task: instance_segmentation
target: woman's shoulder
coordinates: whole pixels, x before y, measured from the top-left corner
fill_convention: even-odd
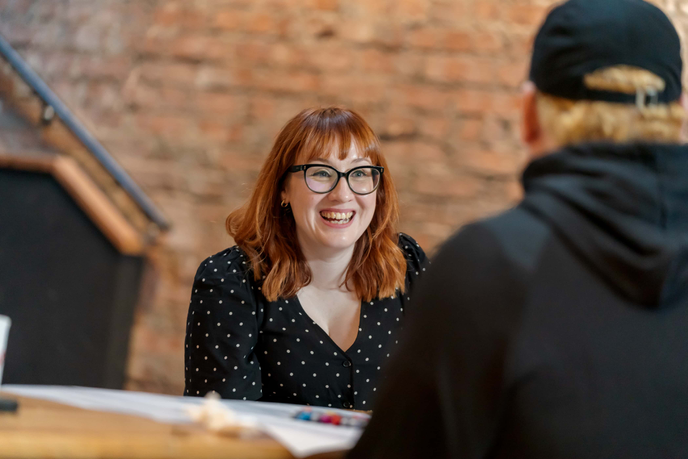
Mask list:
[[[409,261],[413,260],[415,262],[424,263],[426,259],[426,256],[424,251],[416,240],[410,236],[404,233],[400,232],[398,240],[398,245],[404,254],[406,259]]]
[[[399,233],[398,245],[404,254],[407,264],[407,281],[412,283],[417,278],[426,270],[426,266],[429,262],[424,251],[416,240],[410,236],[404,233]]]
[[[192,289],[192,308],[195,300],[204,307],[208,304],[214,304],[226,309],[234,304],[257,306],[260,287],[254,280],[248,257],[242,250],[235,246],[217,253],[205,259],[200,265],[195,276]]]
[[[233,281],[237,280],[241,283],[249,282],[253,277],[249,275],[250,269],[250,262],[248,257],[241,248],[235,245],[208,257],[200,264],[195,277],[197,281],[202,279],[202,282],[218,280],[222,282]]]

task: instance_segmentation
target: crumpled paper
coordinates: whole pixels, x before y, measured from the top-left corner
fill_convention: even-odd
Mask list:
[[[244,437],[255,437],[262,434],[259,424],[254,418],[246,416],[239,415],[235,412],[221,403],[221,397],[215,392],[210,392],[205,397],[202,405],[188,405],[185,410],[192,420],[214,433]]]

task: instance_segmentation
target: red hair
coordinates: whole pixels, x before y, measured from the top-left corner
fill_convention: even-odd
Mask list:
[[[398,245],[397,225],[399,213],[398,197],[385,160],[381,153],[379,140],[365,120],[354,111],[336,107],[304,110],[289,121],[278,135],[273,147],[260,172],[256,186],[249,200],[243,207],[230,213],[226,220],[226,228],[237,244],[249,257],[256,281],[264,277],[261,291],[269,301],[293,297],[302,288],[310,283],[312,272],[297,243],[295,222],[291,213],[280,206],[280,197],[288,168],[294,165],[299,158],[305,158],[306,162],[322,156],[324,152],[338,151],[338,158],[345,159],[352,144],[373,163],[386,168],[376,194],[376,208],[370,225],[355,244],[353,255],[347,269],[344,285],[352,286],[356,294],[365,301],[396,295],[397,290],[404,291],[407,261]]]

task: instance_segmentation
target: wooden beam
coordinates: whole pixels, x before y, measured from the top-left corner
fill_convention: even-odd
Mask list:
[[[119,252],[123,254],[133,256],[142,254],[144,250],[144,245],[142,236],[126,219],[119,210],[102,191],[79,166],[77,162],[72,158],[60,155],[30,154],[19,156],[0,152],[0,168],[6,168],[45,173],[51,174],[75,201]]]

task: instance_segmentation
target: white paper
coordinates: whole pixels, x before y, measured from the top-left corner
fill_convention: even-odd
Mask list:
[[[10,318],[4,315],[0,315],[0,384],[1,386],[5,359],[6,354],[6,350],[11,322]]]
[[[199,405],[204,402],[202,398],[174,396],[138,392],[91,388],[59,386],[3,385],[2,390],[20,396],[42,399],[90,410],[113,412],[138,416],[164,423],[179,424],[188,424],[192,422],[184,407],[191,405]],[[303,457],[319,453],[349,449],[353,447],[360,436],[362,429],[302,421],[293,419],[293,415],[305,406],[262,402],[231,400],[222,400],[222,403],[241,417],[251,418],[257,422],[261,429],[278,441],[296,457]],[[333,411],[341,414],[345,411],[327,408],[327,411]]]

